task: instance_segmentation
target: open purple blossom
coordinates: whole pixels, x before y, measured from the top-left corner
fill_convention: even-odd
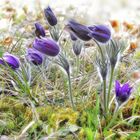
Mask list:
[[[49,56],[53,56],[53,57],[57,55],[58,55],[58,54],[60,50],[59,46],[56,41],[53,40],[49,38],[43,38],[39,39],[41,38],[36,38],[33,43],[33,48],[44,54],[48,55]]]
[[[37,37],[41,37],[39,36],[45,37],[45,30],[41,24],[37,23],[35,23],[35,29],[36,27],[35,32],[35,33]]]
[[[71,20],[70,20],[66,26],[66,29],[70,32],[74,33],[74,35],[75,35],[82,40],[87,41],[88,41],[92,38],[88,35],[90,34],[90,29],[86,26],[76,22],[77,21]]]
[[[110,40],[111,36],[111,32],[109,28],[107,26],[103,25],[94,25],[96,26],[91,26],[87,27],[91,30],[91,33],[88,35],[91,37],[98,41],[98,42],[105,43]]]
[[[127,101],[131,94],[132,88],[133,87],[130,87],[129,83],[126,83],[121,86],[121,85],[119,81],[116,81],[115,84],[115,88],[116,98],[118,105],[120,105],[125,102]]]
[[[41,65],[43,61],[43,57],[44,59],[43,54],[36,50],[31,48],[30,47],[27,51],[27,53],[26,57],[28,61],[33,63],[35,65]]]
[[[18,69],[20,65],[20,61],[19,60],[17,56],[16,58],[16,56],[9,53],[5,53],[1,59],[0,57],[0,64],[7,66],[5,65],[7,65],[13,69],[14,70]]]
[[[57,23],[57,19],[52,10],[49,6],[45,9],[44,10],[45,16],[48,22],[51,26],[55,26]]]

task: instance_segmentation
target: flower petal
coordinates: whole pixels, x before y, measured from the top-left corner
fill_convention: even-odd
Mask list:
[[[120,82],[116,80],[115,83],[115,90],[116,96],[119,96],[120,92],[120,87],[121,89]]]

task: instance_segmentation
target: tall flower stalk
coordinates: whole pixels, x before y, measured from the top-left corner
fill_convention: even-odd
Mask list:
[[[103,85],[104,91],[103,89],[104,101],[104,115],[106,115],[107,108],[107,104],[106,93],[106,77],[103,81]]]
[[[73,109],[74,110],[75,110],[74,101],[73,100],[72,87],[71,81],[70,70],[70,66],[68,61],[64,55],[64,54],[61,53],[60,55],[59,53],[58,60],[56,63],[64,69],[67,75],[68,81],[68,86],[69,92],[68,90],[69,94],[69,98],[71,103],[71,105]]]
[[[76,75],[78,75],[79,71],[80,63],[80,56],[82,49],[84,46],[84,42],[79,39],[78,39],[74,41],[73,40],[72,48],[73,46],[73,51],[76,57],[76,67],[77,67],[76,71]]]
[[[110,96],[112,85],[114,73],[114,69],[115,68],[111,67],[111,71],[110,76],[109,85],[107,97],[107,107],[108,109],[110,98]]]
[[[71,82],[70,73],[67,73],[68,79],[69,92],[69,96],[72,108],[73,108],[74,111],[75,109],[73,99],[72,90],[72,86]]]
[[[76,75],[78,75],[80,67],[80,57],[78,55],[76,58],[76,64],[77,70],[76,71]]]
[[[102,58],[104,58],[103,52],[101,47],[99,43],[94,39],[93,39],[96,44],[98,48]]]
[[[107,105],[107,100],[106,93],[107,83],[106,85],[107,81],[108,67],[108,61],[106,55],[103,55],[103,57],[100,53],[101,56],[99,58],[99,54],[97,58],[96,56],[96,63],[99,74],[101,78],[101,82],[103,83],[103,101],[104,105],[103,103],[104,108],[103,111],[104,109],[104,114],[106,117]]]
[[[108,109],[110,99],[110,95],[112,87],[113,80],[115,68],[117,63],[118,62],[121,49],[121,47],[119,43],[119,41],[113,40],[111,40],[107,46],[106,49],[108,57],[110,64],[110,76],[108,89],[107,100],[107,107]]]
[[[124,84],[121,85],[119,81],[115,81],[115,87],[116,101],[116,107],[114,111],[113,118],[112,119],[106,128],[107,129],[113,124],[117,117],[120,109],[124,104],[128,101],[132,91],[132,88],[128,82]]]

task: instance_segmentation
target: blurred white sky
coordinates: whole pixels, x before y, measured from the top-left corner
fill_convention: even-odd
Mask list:
[[[100,17],[104,18],[104,14],[105,12],[107,16],[106,17],[114,19],[126,20],[130,20],[131,21],[136,20],[137,15],[140,19],[140,0],[9,0],[9,1],[13,3],[13,5],[21,8],[26,5],[28,6],[31,11],[33,11],[35,6],[36,7],[37,7],[39,2],[41,3],[41,7],[44,8],[49,4],[52,8],[64,10],[66,7],[73,6],[76,8],[77,12],[79,12],[78,11],[87,13],[92,18],[97,17],[95,18],[100,19]],[[4,2],[8,0],[5,0],[0,0],[0,5],[3,5]]]

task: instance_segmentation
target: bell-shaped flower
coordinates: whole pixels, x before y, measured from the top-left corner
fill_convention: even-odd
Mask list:
[[[57,23],[57,19],[52,10],[49,6],[45,9],[44,10],[45,16],[48,22],[51,26],[55,26]]]
[[[53,40],[49,38],[36,38],[33,43],[33,48],[44,54],[48,55],[49,56],[54,56],[58,55],[58,54],[60,50],[59,46],[56,41]]]
[[[0,64],[1,64],[6,66],[7,65],[13,69],[14,70],[18,69],[20,65],[20,63],[19,58],[14,55],[13,55],[9,53],[5,53],[1,59],[0,57]]]
[[[44,56],[43,55],[43,54],[36,50],[32,48],[30,48],[27,50],[27,54],[26,57],[28,61],[33,63],[35,65],[41,65],[43,61]]]
[[[107,26],[103,25],[94,25],[96,26],[91,26],[87,27],[91,30],[91,33],[88,35],[91,37],[98,41],[98,42],[105,43],[109,41],[111,37],[111,32],[109,28]]]
[[[90,34],[90,29],[86,26],[76,22],[77,21],[71,20],[70,20],[66,26],[66,29],[70,32],[74,33],[77,37],[84,41],[88,41],[92,38],[88,35]]]

